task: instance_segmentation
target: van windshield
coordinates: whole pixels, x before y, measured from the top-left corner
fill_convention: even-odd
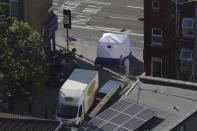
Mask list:
[[[60,105],[59,105],[58,109],[57,114],[59,117],[71,119],[76,118],[78,111],[78,107],[76,106]]]

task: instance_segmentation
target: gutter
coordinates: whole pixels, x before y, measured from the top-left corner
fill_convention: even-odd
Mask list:
[[[147,83],[156,84],[160,84],[164,85],[168,84],[166,85],[171,86],[180,87],[187,86],[187,89],[191,89],[190,88],[194,90],[197,90],[197,83],[190,82],[186,81],[176,80],[171,79],[163,78],[148,76],[139,76],[140,81]],[[185,87],[184,89],[186,89]]]
[[[62,121],[59,121],[59,125],[58,126],[54,131],[58,131],[62,126]]]

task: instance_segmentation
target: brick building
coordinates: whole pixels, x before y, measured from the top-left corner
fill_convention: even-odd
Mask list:
[[[57,20],[57,16],[54,15],[53,10],[52,4],[52,0],[8,0],[9,4],[9,15],[18,18],[19,20],[23,20],[25,22],[29,23],[33,29],[40,33],[43,39],[43,41],[47,46],[46,50],[45,48],[46,53],[50,55],[54,51],[55,47],[55,33],[57,29],[58,24]]]
[[[174,79],[178,79],[190,81],[195,81],[197,80],[195,75],[197,72],[196,68],[197,66],[194,59],[197,59],[196,57],[197,45],[197,41],[195,35],[197,35],[197,27],[194,26],[197,21],[197,1],[195,0],[144,0],[144,69],[147,75],[149,75]]]

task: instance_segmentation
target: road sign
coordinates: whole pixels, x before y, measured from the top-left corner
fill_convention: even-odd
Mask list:
[[[71,11],[69,10],[65,10],[64,8],[63,13],[63,20],[64,28],[71,29]]]

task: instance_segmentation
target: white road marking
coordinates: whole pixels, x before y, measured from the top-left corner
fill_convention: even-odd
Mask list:
[[[72,1],[68,1],[63,4],[64,5],[64,9],[67,9],[72,11],[77,8],[80,4],[79,2]]]
[[[143,34],[133,33],[129,30],[127,30],[124,32],[119,31],[122,29],[114,28],[109,28],[103,27],[93,26],[95,27],[88,26],[84,26],[72,25],[72,27],[77,28],[87,29],[96,30],[101,30],[107,32],[118,33],[127,34],[135,36],[143,37],[145,35]]]
[[[73,1],[69,0],[71,1],[67,1],[58,8],[58,10],[63,11],[63,9],[67,9],[72,11],[76,9],[80,4],[80,3],[76,1],[77,2]],[[63,13],[56,10],[54,10],[54,12],[58,17],[58,22],[61,22],[63,19]]]
[[[60,10],[67,9],[72,11],[70,12],[78,15],[76,17],[80,19],[81,21],[73,19],[72,22],[74,24],[84,24],[84,22],[87,22],[92,18],[91,16],[96,14],[100,11],[101,11],[103,7],[101,6],[104,5],[111,5],[111,3],[102,2],[90,0],[71,0],[67,1],[58,8],[58,10]],[[61,22],[63,19],[63,15],[62,13],[58,11],[54,11],[54,12],[58,17],[58,22]],[[75,11],[76,8],[82,4],[83,5],[85,5],[84,9],[81,11]],[[83,22],[81,22],[82,20]],[[97,6],[98,5],[100,6]]]
[[[70,0],[61,5],[61,7],[57,9],[61,11],[64,9],[68,9],[72,11],[72,13],[78,14],[77,15],[76,17],[81,20],[73,19],[72,22],[72,27],[77,28],[87,29],[96,30],[101,30],[107,32],[119,33],[132,35],[135,36],[142,37],[145,35],[143,34],[134,33],[130,30],[126,30],[123,32],[120,31],[123,29],[113,28],[102,27],[94,26],[95,27],[89,26],[87,26],[83,23],[86,22],[87,22],[91,19],[91,15],[94,15],[100,11],[103,7],[101,7],[101,5],[108,6],[112,4],[110,3],[102,2],[91,0]],[[63,19],[63,13],[62,13],[58,11],[54,10],[54,12],[58,17],[58,22],[61,22]],[[86,6],[83,11],[77,12],[74,10],[81,4],[85,5],[86,3]],[[109,16],[112,18],[130,20],[138,20],[136,19],[120,17],[117,17]],[[126,6],[129,8],[143,9],[142,7]],[[57,5],[57,3],[53,3],[53,5]],[[97,6],[98,5],[100,6]]]
[[[130,8],[139,9],[143,9],[141,10],[145,9],[142,7],[130,6],[129,5],[126,7]]]
[[[102,7],[97,9],[94,7],[94,8],[87,6],[89,7],[87,7],[81,12],[89,14],[95,14],[100,11]]]
[[[91,4],[89,3],[93,4],[97,4],[104,5],[108,6],[112,4],[111,3],[103,2],[96,1],[90,0],[80,0],[80,3],[84,2],[82,3],[87,3]]]
[[[139,19],[127,18],[123,17],[119,17],[109,16],[110,18],[119,19],[127,20],[131,20],[135,21]]]

